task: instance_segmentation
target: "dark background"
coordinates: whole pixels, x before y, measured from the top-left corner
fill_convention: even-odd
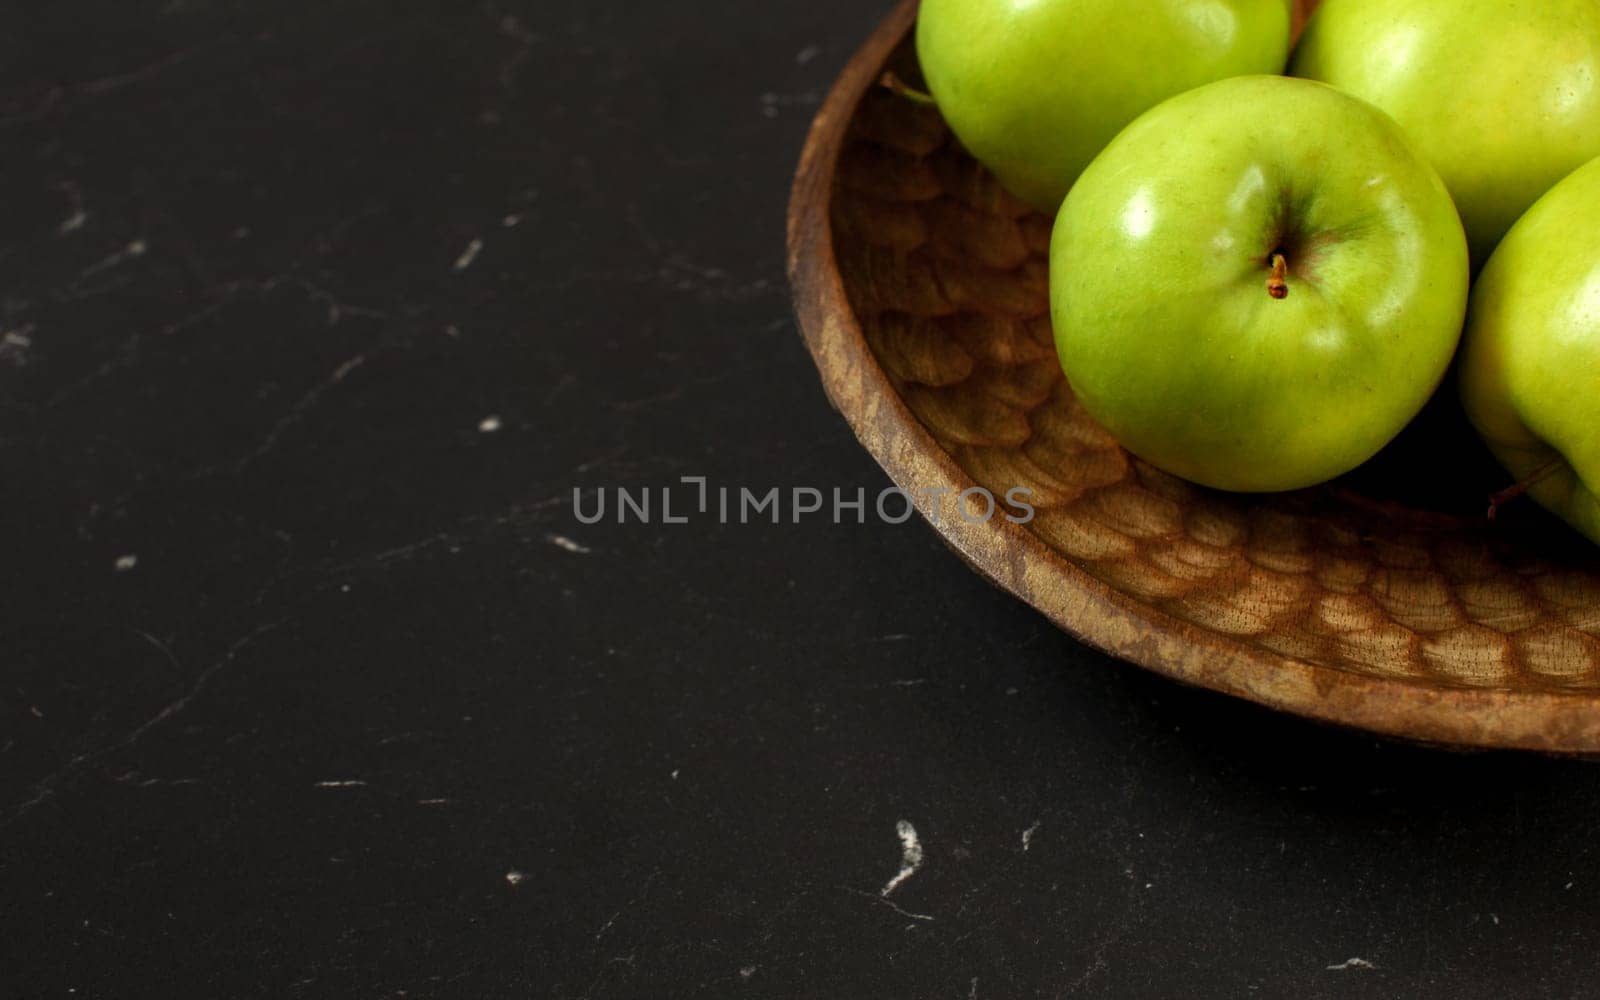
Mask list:
[[[1585,763],[1419,750],[1313,726],[1162,681],[1085,649],[966,570],[926,526],[578,524],[572,490],[667,485],[688,474],[739,487],[881,488],[885,480],[826,404],[792,322],[781,249],[788,179],[818,100],[886,3],[568,0],[305,3],[77,0],[12,8],[0,45],[0,996],[991,998],[1192,996],[1588,996],[1600,940],[1599,772]],[[915,824],[927,858],[886,903],[877,893],[900,867],[897,821]]]

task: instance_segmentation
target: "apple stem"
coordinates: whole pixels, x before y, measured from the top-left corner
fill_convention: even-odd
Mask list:
[[[1280,300],[1285,299],[1288,295],[1287,272],[1288,264],[1284,254],[1274,252],[1270,259],[1272,270],[1267,282],[1267,291],[1272,298]]]
[[[932,105],[936,103],[934,98],[928,93],[910,86],[891,70],[884,73],[880,80],[880,85],[891,92],[919,104]]]
[[[1536,468],[1528,477],[1513,485],[1490,496],[1487,517],[1492,521],[1496,519],[1501,508],[1526,493],[1535,486],[1560,470],[1565,464],[1565,460],[1558,457]]]

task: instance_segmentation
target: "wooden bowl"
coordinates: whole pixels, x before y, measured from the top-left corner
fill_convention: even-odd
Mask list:
[[[797,174],[789,218],[790,272],[801,326],[829,396],[879,463],[971,566],[1089,644],[1173,678],[1314,718],[1435,744],[1600,753],[1600,567],[1595,548],[1527,505],[1490,523],[1483,497],[1506,484],[1463,423],[1448,387],[1402,439],[1357,473],[1324,487],[1282,495],[1235,496],[1192,486],[1131,457],[1078,406],[1055,360],[1047,311],[1047,247],[1052,222],[1008,196],[952,139],[936,110],[891,92],[879,83],[886,71],[919,80],[910,34],[917,4],[905,0],[855,56],[818,114]],[[957,516],[949,496],[980,486],[1001,497],[1015,485],[1033,490],[1034,521],[970,523]]]

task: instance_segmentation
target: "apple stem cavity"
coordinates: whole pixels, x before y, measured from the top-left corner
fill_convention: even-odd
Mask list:
[[[908,84],[892,71],[884,72],[880,80],[880,85],[894,94],[919,104],[934,105],[936,101],[931,94],[913,87]]]
[[[1523,480],[1490,496],[1487,516],[1490,521],[1496,520],[1501,508],[1525,494],[1534,487],[1557,472],[1566,464],[1564,459],[1557,457],[1538,467]]]
[[[1266,285],[1268,293],[1273,299],[1281,300],[1287,298],[1289,291],[1287,280],[1288,268],[1288,263],[1284,254],[1280,252],[1275,252],[1270,256],[1271,272]]]

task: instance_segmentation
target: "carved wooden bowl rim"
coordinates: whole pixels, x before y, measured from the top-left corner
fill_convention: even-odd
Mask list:
[[[1424,742],[1465,747],[1512,748],[1567,754],[1600,753],[1600,691],[1460,687],[1407,678],[1367,675],[1285,655],[1179,619],[1090,575],[1029,529],[997,519],[980,525],[944,516],[935,529],[976,570],[1084,642],[1162,675],[1310,718]],[[788,267],[800,327],[829,397],[870,453],[930,521],[937,489],[952,495],[978,485],[913,414],[882,369],[851,306],[836,256],[831,209],[840,157],[855,110],[914,26],[918,0],[903,0],[851,60],[817,114],[797,170],[788,216]]]

